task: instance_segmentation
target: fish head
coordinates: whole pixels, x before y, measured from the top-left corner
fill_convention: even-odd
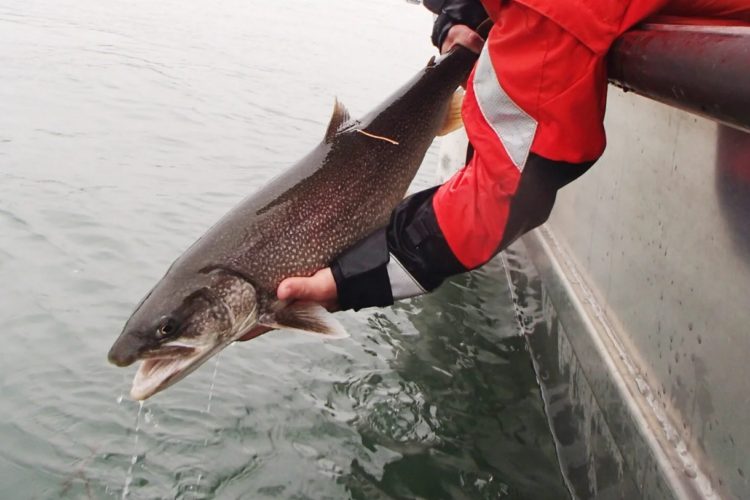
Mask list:
[[[144,299],[126,323],[122,332],[109,351],[108,360],[118,366],[129,366],[140,359],[141,363],[134,378],[130,394],[133,399],[142,400],[147,398],[180,380],[197,368],[210,357],[244,334],[258,322],[258,302],[255,288],[246,280],[231,273],[219,272],[199,273],[182,280],[167,275]]]

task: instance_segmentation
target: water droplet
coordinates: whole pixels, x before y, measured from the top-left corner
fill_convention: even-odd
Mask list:
[[[121,498],[124,500],[128,496],[133,477],[134,467],[138,459],[137,449],[139,437],[140,421],[141,416],[144,405],[144,401],[139,401],[139,408],[136,417],[134,437],[133,453],[128,470],[126,475],[126,479]]]
[[[211,383],[210,385],[207,404],[206,408],[205,413],[211,413],[211,405],[215,384],[215,382],[218,370],[220,354],[217,354],[214,366]]]

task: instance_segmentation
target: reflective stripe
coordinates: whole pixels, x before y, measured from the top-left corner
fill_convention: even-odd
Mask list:
[[[486,43],[480,54],[473,81],[473,89],[479,109],[487,122],[500,140],[508,155],[516,167],[522,171],[527,160],[537,127],[537,121],[520,108],[507,94],[502,87],[498,79],[491,60],[488,49],[489,43]]]
[[[412,275],[408,272],[393,254],[390,254],[390,259],[386,268],[389,278],[393,299],[398,300],[428,293]]]

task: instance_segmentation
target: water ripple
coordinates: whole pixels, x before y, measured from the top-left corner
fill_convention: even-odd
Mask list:
[[[519,493],[557,492],[556,469],[547,463],[542,414],[527,355],[512,337],[512,307],[495,272],[477,273],[450,283],[435,296],[405,302],[390,310],[339,314],[352,338],[334,343],[281,331],[223,351],[209,412],[204,411],[214,372],[212,363],[144,404],[135,441],[138,404],[123,398],[134,370],[109,367],[105,353],[135,305],[178,255],[230,207],[303,156],[322,137],[335,94],[358,116],[370,109],[429,59],[430,14],[399,0],[381,0],[180,2],[10,1],[0,7],[1,48],[0,113],[0,321],[4,341],[0,356],[0,498],[120,498],[128,484],[128,498],[496,498]],[[414,184],[424,188],[432,183],[430,168]]]

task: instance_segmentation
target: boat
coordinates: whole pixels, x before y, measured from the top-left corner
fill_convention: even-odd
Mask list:
[[[543,397],[564,480],[575,498],[750,498],[750,398],[747,383],[750,348],[750,27],[738,23],[690,22],[667,18],[650,21],[624,34],[614,45],[608,59],[609,88],[606,121],[608,147],[602,159],[580,179],[561,190],[549,220],[501,254]],[[466,137],[460,133],[444,140],[438,162],[441,168],[460,168],[465,156]]]

